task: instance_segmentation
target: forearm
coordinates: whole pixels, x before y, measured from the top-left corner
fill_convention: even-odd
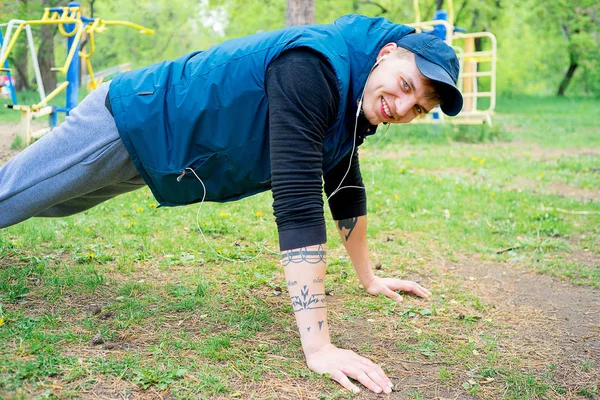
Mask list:
[[[350,257],[360,282],[364,285],[368,283],[374,278],[373,267],[371,262],[367,244],[366,232],[367,222],[367,216],[362,216],[335,221],[336,226],[346,249]]]
[[[327,313],[324,282],[326,269],[325,250],[324,245],[317,245],[282,252],[282,260],[288,289],[296,319],[304,353],[308,356],[331,343],[327,321]]]

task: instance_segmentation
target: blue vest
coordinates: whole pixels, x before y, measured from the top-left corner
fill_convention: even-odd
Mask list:
[[[324,56],[336,74],[340,97],[340,107],[335,122],[330,125],[323,144],[323,168],[326,172],[351,150],[357,103],[380,48],[414,31],[409,27],[392,23],[385,19],[351,15],[339,18],[334,24],[298,26],[227,41],[206,50],[192,53],[173,61],[167,61],[119,75],[110,83],[109,96],[118,131],[137,169],[162,206],[183,205],[201,201],[204,194],[203,186],[188,168],[192,168],[206,187],[205,201],[231,201],[270,189],[270,162],[268,116],[268,100],[265,90],[265,75],[270,62],[287,50],[300,47],[311,48]]]

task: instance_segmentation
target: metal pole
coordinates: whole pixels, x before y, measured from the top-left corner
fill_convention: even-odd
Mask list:
[[[36,52],[35,53],[34,41],[30,25],[25,27],[25,28],[29,46],[35,76],[39,94],[41,99],[45,98],[46,96],[45,88],[42,79]]]
[[[79,81],[80,67],[80,62],[79,51],[77,51],[70,64],[67,73],[67,80],[69,84],[66,89],[66,104],[67,114],[78,104],[78,95],[80,83]],[[68,52],[71,48],[71,46],[75,45],[79,46],[79,42],[74,41],[77,35],[68,36]],[[64,24],[65,32],[70,33],[76,29],[76,24]],[[78,7],[81,5],[77,2],[69,2],[68,7]]]
[[[12,76],[9,70],[8,58],[4,63],[4,68],[6,69],[8,81],[7,85],[13,104],[17,104],[16,92],[14,86],[12,82]],[[0,45],[4,44],[3,43],[2,32],[0,28]]]

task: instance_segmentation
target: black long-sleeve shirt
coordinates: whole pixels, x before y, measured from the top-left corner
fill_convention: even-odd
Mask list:
[[[273,204],[278,230],[281,251],[327,242],[323,209],[323,179],[327,196],[337,189],[350,164],[350,170],[341,187],[350,186],[364,187],[360,171],[357,150],[351,158],[348,154],[323,176],[323,140],[329,127],[336,119],[340,101],[337,78],[330,64],[314,51],[300,48],[285,52],[269,65],[266,78],[266,88],[269,104],[269,130],[270,140]],[[328,200],[333,218],[337,220],[366,215],[366,195],[364,189],[348,188],[340,191]],[[361,115],[357,135],[366,127],[374,128]]]
[[[274,60],[268,67],[265,85],[269,103],[269,121],[273,206],[279,233],[280,250],[288,250],[327,242],[323,211],[323,179],[325,192],[328,197],[338,188],[343,177],[349,171],[340,187],[353,186],[363,188],[358,158],[358,151],[347,155],[323,176],[322,155],[323,140],[330,125],[335,121],[340,103],[336,76],[330,64],[318,53],[306,48],[300,48],[285,52]],[[339,220],[366,215],[366,195],[364,189],[345,188],[329,199],[330,210],[334,219]],[[362,141],[362,132],[375,130],[362,115],[357,124],[357,147]],[[110,102],[107,95],[106,106],[112,114]]]

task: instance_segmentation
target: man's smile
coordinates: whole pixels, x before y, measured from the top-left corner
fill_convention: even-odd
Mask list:
[[[388,104],[384,98],[382,96],[381,99],[381,104],[382,102],[381,110],[381,114],[385,117],[390,118],[388,119],[393,119],[393,114],[392,116],[391,110]]]

